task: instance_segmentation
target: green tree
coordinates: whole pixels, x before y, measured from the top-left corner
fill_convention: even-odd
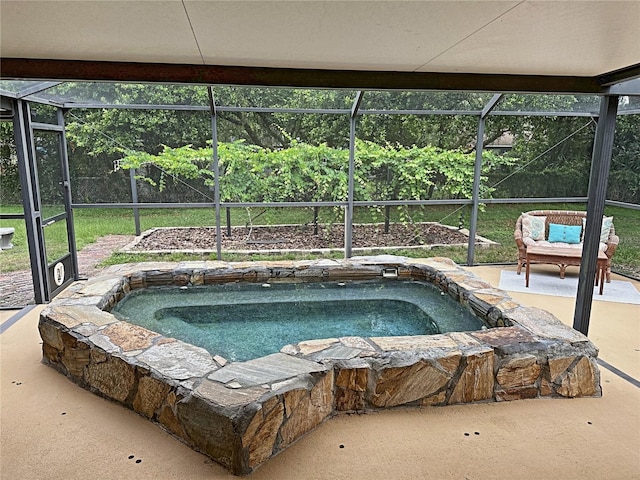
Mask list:
[[[276,150],[246,144],[242,142],[220,143],[218,147],[222,201],[258,202],[315,201],[341,201],[347,198],[348,150],[331,148],[324,144],[316,146],[292,140],[290,147]],[[356,200],[409,200],[439,198],[470,198],[472,191],[475,155],[432,147],[406,147],[390,145],[381,146],[372,142],[357,140],[356,147],[354,184]],[[158,155],[128,151],[120,163],[121,168],[142,171],[151,164],[166,174],[186,179],[204,178],[207,185],[212,185],[211,148],[197,149],[187,145],[176,148],[165,146]],[[485,151],[484,173],[514,159],[507,157],[500,157]],[[161,190],[167,188],[163,178],[160,182],[148,177],[141,178]],[[490,195],[492,190],[484,187],[483,195]]]
[[[609,199],[631,203],[640,204],[640,114],[622,115],[618,117],[614,144],[614,148],[609,178],[607,195]],[[637,101],[640,108],[640,97]]]
[[[4,204],[14,204],[21,203],[21,194],[15,143],[13,135],[13,126],[11,122],[0,122],[0,202]]]

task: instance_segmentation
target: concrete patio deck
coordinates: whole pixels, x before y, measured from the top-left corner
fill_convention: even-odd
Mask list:
[[[640,479],[640,306],[594,301],[589,337],[600,349],[603,398],[525,400],[510,402],[395,410],[361,415],[338,415],[251,474],[251,479],[465,479],[507,478],[512,479]],[[0,477],[8,479],[144,479],[148,478],[225,479],[236,478],[204,456],[187,447],[155,425],[131,411],[81,389],[56,371],[41,364],[41,347],[36,322],[41,307],[37,307],[0,335],[0,426],[1,452]],[[575,299],[516,293],[510,295],[525,304],[547,309],[570,326]],[[500,267],[475,267],[470,270],[496,287],[499,281]],[[0,322],[6,321],[15,312],[1,311]],[[613,372],[609,365],[630,376],[631,380]],[[632,282],[639,291],[640,282]]]

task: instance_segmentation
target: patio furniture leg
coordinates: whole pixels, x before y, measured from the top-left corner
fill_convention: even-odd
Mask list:
[[[608,269],[607,265],[604,262],[598,261],[597,266],[595,278],[595,287],[599,286],[599,295],[603,295],[603,292],[605,280]]]
[[[517,270],[517,274],[520,275],[522,269],[523,263],[521,259],[519,259],[518,262]]]
[[[561,264],[559,265],[560,269],[560,278],[563,279],[565,278],[565,273],[567,265],[563,264]]]

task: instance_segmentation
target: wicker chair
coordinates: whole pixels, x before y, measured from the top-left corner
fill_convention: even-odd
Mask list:
[[[517,273],[520,274],[523,266],[526,264],[526,251],[527,245],[523,242],[522,223],[523,215],[542,216],[546,216],[545,229],[545,238],[548,238],[549,228],[550,223],[565,225],[582,225],[587,213],[583,211],[538,210],[523,213],[517,220],[514,234],[514,238],[518,247],[518,264]],[[611,266],[612,258],[616,250],[619,243],[619,238],[615,233],[615,229],[612,223],[607,243],[606,241],[607,248],[604,252],[608,258],[607,262],[606,277],[607,284],[610,282]],[[563,279],[566,265],[559,264],[561,271],[561,276]]]

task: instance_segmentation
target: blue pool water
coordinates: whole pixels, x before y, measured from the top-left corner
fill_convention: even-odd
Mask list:
[[[432,285],[420,282],[386,281],[382,282],[282,283],[263,284],[239,283],[184,288],[172,287],[153,288],[134,292],[121,301],[112,312],[120,319],[204,348],[231,361],[244,361],[277,352],[285,345],[298,343],[305,340],[351,336],[370,337],[408,335],[424,335],[456,331],[478,330],[484,325],[482,321],[447,296],[443,296]]]

